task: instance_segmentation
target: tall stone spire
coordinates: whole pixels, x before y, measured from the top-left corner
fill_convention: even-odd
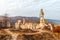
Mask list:
[[[23,18],[23,24],[25,24],[25,18]]]
[[[43,28],[44,26],[44,14],[43,9],[41,9],[40,14],[40,27]]]
[[[40,23],[44,23],[44,14],[43,9],[41,9],[40,14]]]

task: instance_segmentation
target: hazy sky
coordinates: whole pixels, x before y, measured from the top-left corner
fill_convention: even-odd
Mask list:
[[[47,19],[53,19],[60,20],[60,0],[0,0],[0,15],[2,15],[6,13],[8,13],[10,17],[11,16],[17,16],[15,15],[22,16],[26,16],[33,17],[31,16],[35,17],[39,17],[40,9],[42,8],[44,11],[46,20]]]

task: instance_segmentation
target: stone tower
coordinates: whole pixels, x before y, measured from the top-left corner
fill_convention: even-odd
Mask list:
[[[40,14],[40,23],[44,23],[44,14],[43,9],[41,9]]]
[[[44,26],[44,14],[43,9],[41,9],[40,13],[39,17],[40,15],[40,27],[43,28]]]
[[[23,18],[23,24],[25,24],[25,18]]]

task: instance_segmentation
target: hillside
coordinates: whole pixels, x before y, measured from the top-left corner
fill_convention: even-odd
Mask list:
[[[14,17],[10,17],[10,21],[12,22],[16,22],[18,20],[23,20],[24,17],[26,21],[31,21],[32,22],[39,21],[39,18],[37,17],[26,17],[20,16],[16,16]],[[52,24],[56,24],[59,25],[60,24],[60,20],[56,20],[50,19],[44,19],[47,21]],[[0,21],[3,20],[4,17],[2,16],[0,16]]]
[[[40,19],[37,17],[27,17],[17,16],[15,17],[11,17],[11,21],[15,22],[16,21],[20,19],[21,20],[23,20],[24,17],[26,20],[33,21],[35,21],[33,20],[37,21]],[[60,20],[56,20],[50,19],[44,19],[47,21],[52,24],[56,24],[59,25],[60,24]]]

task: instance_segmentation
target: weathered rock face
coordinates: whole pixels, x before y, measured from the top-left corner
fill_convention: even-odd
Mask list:
[[[42,33],[42,34],[30,35],[25,35],[25,38],[28,40],[59,40],[55,35],[47,33]]]
[[[2,34],[0,34],[0,40],[60,40],[60,39],[57,38],[56,35],[55,36],[54,33],[46,30],[42,30],[38,32],[29,32],[28,34],[27,32],[23,32],[22,34],[21,32],[16,32],[14,31],[14,33],[11,30],[10,33],[13,33],[13,34],[7,34],[3,31],[3,33],[1,32],[0,33],[2,33]],[[8,32],[9,32],[9,31]]]
[[[11,40],[11,36],[9,35],[0,35],[0,40]]]
[[[26,38],[22,35],[18,35],[17,38],[17,40],[26,40]]]
[[[47,33],[46,33],[41,33],[43,34],[34,35],[34,40],[59,40],[57,39],[52,35]]]
[[[16,40],[59,40],[55,35],[50,33],[44,32],[40,33],[42,34],[30,35],[18,35]],[[2,36],[4,35],[0,36],[0,40],[12,40],[12,37],[8,35]]]

